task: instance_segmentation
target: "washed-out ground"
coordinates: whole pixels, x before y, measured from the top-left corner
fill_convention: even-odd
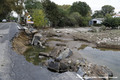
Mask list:
[[[73,56],[70,57],[71,61],[73,61],[80,60],[85,62],[80,65],[85,66],[87,66],[83,69],[87,72],[85,73],[90,75],[88,76],[98,76],[97,72],[98,73],[100,73],[99,70],[101,70],[102,67],[97,65],[94,65],[81,56],[79,50],[85,48],[87,46],[96,47],[100,47],[113,49],[113,48],[118,50],[120,45],[120,30],[113,30],[105,31],[97,33],[92,33],[87,31],[91,29],[89,27],[87,28],[71,28],[57,29],[53,29],[41,30],[41,34],[42,34],[47,38],[46,43],[47,46],[49,46],[49,48],[45,50],[41,50],[44,52],[49,53],[55,48],[60,48],[58,49],[65,47],[70,48],[73,52],[74,53]],[[27,61],[31,62],[36,65],[37,65],[41,62],[43,62],[48,59],[45,59],[41,61],[38,56],[40,51],[37,49],[38,50],[33,49],[34,52],[30,53],[32,48],[30,50],[30,44],[31,38],[23,32],[22,32],[15,38],[14,38],[13,42],[13,46],[14,50],[21,54],[25,55]],[[37,54],[34,58],[35,50]],[[87,69],[90,68],[91,70]],[[95,75],[92,75],[93,73]],[[100,79],[95,79],[98,80]],[[92,74],[91,73],[92,71]]]

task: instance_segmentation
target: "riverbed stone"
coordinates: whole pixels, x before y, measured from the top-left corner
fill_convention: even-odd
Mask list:
[[[72,56],[73,52],[68,48],[66,48],[62,53],[61,51],[60,55],[55,59],[59,61],[61,60],[69,57]]]

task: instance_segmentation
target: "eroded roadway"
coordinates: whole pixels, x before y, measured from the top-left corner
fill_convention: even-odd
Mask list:
[[[60,74],[58,73],[54,73],[47,70],[47,68],[40,66],[36,66],[31,63],[27,62],[24,57],[25,56],[15,53],[12,49],[12,44],[11,42],[14,36],[19,32],[18,28],[22,26],[18,26],[20,25],[16,23],[0,23],[0,80],[83,80],[80,76],[73,72],[68,72]]]
[[[12,50],[11,42],[10,42],[15,35],[16,34],[17,34],[19,30],[18,30],[17,26],[19,25],[16,23],[0,23],[0,80],[52,80],[52,76],[53,77],[57,75],[57,73],[53,73],[49,71],[45,68],[40,66],[36,66],[31,63],[27,62],[24,57],[25,56],[20,55],[16,53]]]

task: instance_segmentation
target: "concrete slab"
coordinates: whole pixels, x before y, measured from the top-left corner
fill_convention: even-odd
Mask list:
[[[74,72],[66,72],[64,73],[63,73],[57,76],[52,78],[52,80],[83,80],[83,78],[81,76]]]

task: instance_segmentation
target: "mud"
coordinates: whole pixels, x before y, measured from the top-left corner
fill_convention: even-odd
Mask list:
[[[45,44],[43,45],[48,46],[51,48],[50,50],[46,52],[47,51],[41,51],[41,50],[39,47],[40,51],[37,52],[37,58],[38,63],[33,62],[36,64],[39,65],[40,61],[40,59],[43,59],[45,65],[48,66],[47,60],[49,59],[44,59],[46,56],[43,58],[41,56],[39,60],[39,54],[40,52],[44,52],[47,53],[47,57],[51,56],[54,60],[58,55],[59,54],[58,50],[62,50],[65,47],[69,48],[72,52],[73,50],[73,55],[68,58],[61,60],[60,63],[65,63],[63,64],[67,65],[67,71],[77,72],[81,68],[83,73],[85,74],[81,75],[82,77],[87,76],[93,76],[102,77],[106,77],[106,74],[108,77],[112,77],[113,75],[112,71],[108,68],[104,66],[99,66],[91,63],[82,57],[79,53],[79,49],[85,49],[83,48],[87,46],[96,47],[103,47],[102,44],[102,40],[106,37],[110,36],[110,34],[107,35],[107,33],[93,33],[78,31],[70,31],[62,30],[62,31],[58,29],[52,29],[48,30],[45,30],[40,33],[44,36],[45,36],[46,40]],[[25,56],[25,52],[29,49],[28,45],[30,45],[32,38],[27,35],[23,32],[19,32],[21,33],[15,38],[14,37],[13,43],[13,47],[15,51],[21,54],[24,54]],[[106,42],[107,44],[113,42]],[[107,48],[112,48],[113,46],[109,47]],[[104,45],[104,47],[107,46],[109,45]],[[34,61],[36,58],[36,57],[34,57]],[[117,40],[115,40],[116,42],[117,44]],[[120,45],[116,44],[114,45],[118,45],[119,46]],[[95,79],[93,80],[97,80],[99,79]],[[100,79],[98,80],[102,80],[104,79]],[[117,48],[119,49],[117,46],[116,50]],[[43,53],[42,56],[44,56]],[[118,39],[120,38],[115,38]],[[108,40],[111,41],[113,40]],[[119,44],[119,39],[118,42]],[[108,44],[111,45],[113,44]],[[34,54],[35,50],[33,53]],[[68,67],[69,64],[69,69]],[[84,43],[84,47],[83,45]],[[27,54],[29,54],[28,52]],[[31,60],[33,61],[33,59]],[[30,60],[29,62],[31,62]]]

